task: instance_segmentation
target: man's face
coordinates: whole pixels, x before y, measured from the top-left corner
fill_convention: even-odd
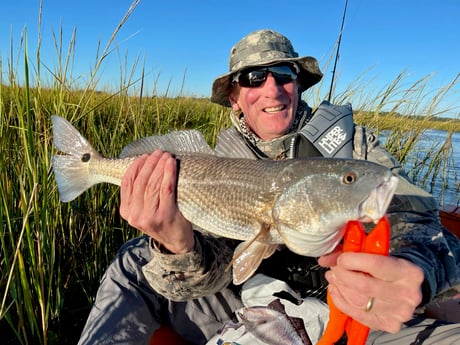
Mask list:
[[[286,134],[291,127],[294,120],[299,100],[299,90],[298,79],[289,81],[280,82],[276,80],[271,72],[267,72],[265,81],[262,82],[260,86],[252,86],[246,87],[241,85],[242,83],[235,83],[230,98],[232,108],[236,111],[241,110],[244,114],[246,123],[257,136],[264,140],[268,140],[276,138]]]

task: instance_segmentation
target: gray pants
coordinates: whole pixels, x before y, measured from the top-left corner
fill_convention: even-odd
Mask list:
[[[122,247],[107,270],[102,280],[93,306],[79,341],[78,345],[89,344],[148,344],[152,334],[162,324],[168,324],[179,334],[191,344],[205,344],[230,318],[234,310],[243,306],[239,298],[229,289],[223,290],[217,294],[185,302],[173,302],[166,299],[150,288],[142,272],[141,267],[151,260],[151,254],[146,237],[139,237],[128,242]],[[440,321],[428,319],[414,319],[407,323],[406,327],[396,334],[374,331],[370,333],[367,344],[396,344],[400,345],[413,344],[434,344],[460,344],[460,324],[451,324]]]

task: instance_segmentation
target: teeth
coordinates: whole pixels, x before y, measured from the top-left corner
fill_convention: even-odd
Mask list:
[[[265,108],[264,111],[267,112],[276,112],[284,109],[284,105],[279,105],[281,106],[273,107]]]

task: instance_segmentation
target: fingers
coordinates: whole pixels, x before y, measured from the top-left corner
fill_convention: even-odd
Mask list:
[[[142,215],[146,207],[154,210],[159,198],[157,194],[158,184],[162,177],[162,166],[160,162],[164,152],[156,151],[150,155],[144,155],[135,160],[123,177],[120,191],[121,195],[120,200],[120,214],[132,225],[143,231],[144,226],[141,225]]]
[[[331,267],[336,265],[337,264],[337,260],[340,255],[342,252],[343,246],[341,245],[337,245],[335,249],[330,253],[322,256],[318,258],[318,264],[323,267]]]
[[[183,216],[178,207],[176,199],[177,171],[176,159],[169,154],[158,150],[149,155],[142,156],[135,160],[123,177],[120,192],[120,214],[131,225],[154,239],[173,253],[184,253],[193,249],[194,243],[193,229],[191,223]]]
[[[406,260],[396,258],[389,256],[378,255],[366,253],[343,253],[337,260],[337,264],[344,269],[358,271],[368,273],[374,277],[386,281],[391,281],[398,280],[401,276],[403,271],[409,270],[413,279],[417,279],[417,283],[421,283],[424,277],[422,271],[415,265]]]
[[[171,208],[175,208],[175,177],[171,171],[173,169],[175,173],[175,159],[168,153],[163,153],[158,156],[155,153],[146,160],[144,166],[139,175],[139,182],[137,185],[138,190],[137,192],[142,198],[142,203],[146,212],[151,211],[163,216],[167,216]],[[141,205],[137,205],[140,209]]]
[[[355,290],[330,284],[328,290],[335,306],[353,319],[356,320],[374,330],[382,330],[391,333],[397,333],[401,328],[403,323],[409,320],[413,315],[414,308],[402,303],[396,303],[377,297],[360,293]],[[372,307],[366,310],[371,297],[373,300]]]
[[[176,196],[177,174],[177,168],[176,159],[168,154],[167,156],[163,157],[162,165],[163,169],[163,176],[161,182],[159,194],[160,194],[160,199],[164,201],[161,205],[168,207],[172,203],[176,204]]]
[[[419,268],[406,260],[391,257],[361,253],[343,253],[337,260],[337,265],[333,267],[326,274],[326,278],[330,284],[329,291],[336,306],[345,313],[354,319],[372,328],[394,333],[398,331],[403,323],[411,318],[415,309],[421,301],[421,284],[423,280],[423,274]],[[374,299],[370,311],[365,311],[371,297]]]
[[[120,194],[120,214],[133,226],[144,232],[152,218],[145,217],[145,214],[154,214],[158,212],[158,208],[163,202],[162,197],[171,193],[174,188],[169,185],[171,180],[171,172],[165,174],[165,167],[166,163],[169,159],[173,160],[170,154],[157,150],[150,155],[144,155],[135,160],[131,166],[129,167],[122,180]],[[161,191],[166,185],[170,193],[162,194]],[[163,201],[165,204],[169,204],[171,199]],[[168,164],[169,170],[171,170],[171,163]]]
[[[123,177],[120,188],[120,214],[124,219],[128,220],[130,205],[131,207],[131,198],[133,193],[134,185],[137,177],[145,162],[148,157],[147,155],[143,155],[135,160],[130,166]]]

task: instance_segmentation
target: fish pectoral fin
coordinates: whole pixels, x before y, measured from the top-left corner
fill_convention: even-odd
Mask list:
[[[233,282],[235,285],[239,285],[243,283],[252,276],[259,266],[263,259],[267,258],[272,255],[278,246],[278,244],[269,244],[255,241],[248,246],[248,242],[244,242],[237,246],[235,250],[232,262],[233,262]]]
[[[261,229],[257,234],[255,237],[250,240],[243,242],[239,245],[236,248],[232,259],[229,263],[226,269],[227,270],[231,267],[236,259],[244,252],[256,241],[261,238],[266,237],[269,231],[270,231],[271,225],[266,223],[262,223],[261,228]]]

